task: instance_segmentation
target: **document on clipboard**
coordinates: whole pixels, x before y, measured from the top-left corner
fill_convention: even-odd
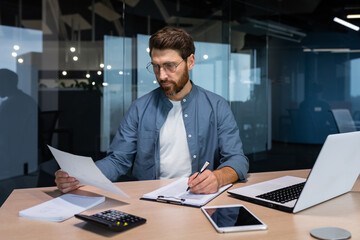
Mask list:
[[[171,203],[176,204],[196,207],[200,207],[206,204],[226,190],[232,186],[232,184],[229,184],[222,187],[216,193],[210,194],[196,194],[186,191],[188,187],[187,182],[188,184],[188,178],[181,178],[168,185],[158,189],[149,193],[144,194],[141,198],[143,200],[149,200],[167,203]]]

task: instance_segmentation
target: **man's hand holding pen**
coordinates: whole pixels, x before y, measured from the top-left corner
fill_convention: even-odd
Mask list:
[[[189,179],[188,184],[192,193],[203,194],[208,194],[217,192],[220,186],[218,180],[216,176],[213,171],[208,170],[206,170],[197,176],[198,173],[193,174]]]
[[[213,193],[217,192],[220,186],[219,182],[215,174],[211,171],[206,169],[209,164],[208,160],[203,166],[200,171],[200,172],[195,173],[189,178],[188,185],[189,186],[187,190],[191,190],[192,193],[205,194]]]

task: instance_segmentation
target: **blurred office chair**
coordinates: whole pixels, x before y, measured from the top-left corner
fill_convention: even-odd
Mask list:
[[[59,128],[58,129],[57,124],[61,111],[39,111],[39,115],[38,124],[39,122],[38,131],[38,142],[39,156],[38,162],[39,170],[38,187],[42,187],[54,185],[54,174],[59,168],[59,167],[56,161],[53,157],[47,145],[53,145],[53,140],[54,134],[66,134],[68,138],[67,142],[69,146],[69,151],[72,151],[72,141],[73,135],[71,129]]]
[[[58,121],[60,112],[58,111],[39,111],[38,120],[38,132],[39,152],[39,156],[38,163],[39,165],[51,159],[53,157],[52,156],[47,146],[52,144],[53,136],[55,132],[57,121]]]
[[[38,150],[39,148],[38,161],[39,171],[38,184],[37,182],[38,187],[42,187],[54,185],[54,173],[59,167],[55,159],[53,159],[52,155],[47,146],[48,145],[52,145],[53,138],[55,131],[57,122],[58,122],[60,111],[39,111],[38,117]]]
[[[343,133],[357,131],[357,129],[349,110],[347,109],[333,109],[329,111],[331,112],[333,116],[339,133]]]

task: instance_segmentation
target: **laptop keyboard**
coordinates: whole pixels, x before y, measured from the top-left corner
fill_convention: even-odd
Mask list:
[[[273,201],[280,203],[285,203],[293,200],[298,198],[305,184],[305,182],[301,183],[286,187],[269,192],[256,196],[256,197],[268,200]]]

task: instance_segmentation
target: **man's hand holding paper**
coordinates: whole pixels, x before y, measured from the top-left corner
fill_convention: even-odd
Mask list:
[[[79,187],[79,183],[80,183],[76,178],[69,176],[69,174],[68,173],[63,171],[60,168],[55,174],[55,182],[58,188],[62,193],[66,193],[76,189]]]
[[[129,197],[128,195],[121,190],[112,183],[109,179],[105,177],[102,173],[96,166],[93,161],[90,157],[79,156],[64,152],[49,146],[49,148],[54,156],[59,165],[61,170],[57,171],[55,175],[56,177],[55,181],[58,187],[63,193],[71,191],[75,189],[80,185],[90,185],[118,194]]]

